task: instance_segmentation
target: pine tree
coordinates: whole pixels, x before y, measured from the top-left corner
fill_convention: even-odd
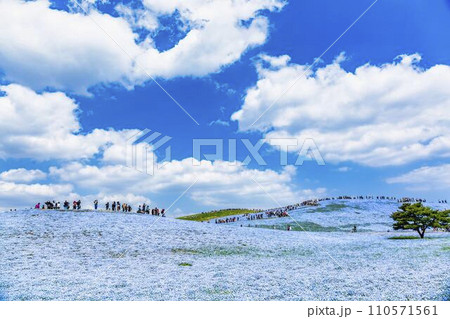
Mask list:
[[[414,204],[406,203],[399,207],[399,211],[395,212],[391,215],[395,222],[392,227],[396,230],[403,229],[409,229],[417,231],[422,239],[424,237],[426,229],[430,227],[443,229],[447,229],[449,227],[450,219],[450,210],[442,211],[436,210],[423,206],[422,203],[416,203]]]

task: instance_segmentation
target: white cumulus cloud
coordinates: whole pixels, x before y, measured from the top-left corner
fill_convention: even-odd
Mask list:
[[[264,43],[268,35],[268,18],[262,13],[264,10],[275,11],[284,7],[284,0],[226,0],[204,1],[193,0],[173,1],[144,1],[139,9],[132,8],[121,5],[117,6],[118,17],[96,10],[95,1],[84,2],[85,11],[69,12],[52,8],[48,0],[25,1],[21,0],[1,0],[0,5],[0,68],[8,81],[18,83],[36,89],[54,88],[58,90],[87,94],[88,88],[99,83],[120,83],[128,88],[149,80],[149,75],[154,77],[171,78],[179,76],[204,76],[238,60],[244,52],[250,48]],[[159,25],[159,18],[178,12],[178,16],[174,17],[187,27],[186,34],[177,44],[168,50],[160,51],[156,46],[153,38],[163,26]],[[137,28],[143,28],[150,32],[144,40],[140,39]]]
[[[394,62],[378,66],[368,64],[360,66],[353,72],[345,71],[340,64],[344,57],[340,56],[331,64],[310,71],[306,65],[289,64],[289,57],[274,57],[262,56],[257,66],[259,78],[255,86],[248,90],[242,108],[232,115],[232,119],[238,121],[241,131],[258,130],[264,133],[267,138],[295,138],[302,142],[309,137],[314,140],[325,160],[334,163],[348,161],[370,166],[400,165],[417,160],[435,157],[450,157],[450,151],[450,67],[446,65],[436,65],[429,68],[420,67],[421,56],[417,54],[399,56]],[[277,99],[276,103],[252,126],[253,122]],[[284,91],[295,82],[295,84],[288,92]]]
[[[21,168],[17,169],[13,169],[6,171],[1,172],[0,175],[0,180],[8,182],[19,182],[28,183],[39,180],[45,179],[48,175],[46,173],[40,170],[34,169],[36,170],[28,170],[24,168]]]
[[[87,88],[97,83],[108,82],[125,82],[133,67],[131,59],[119,49],[116,45],[93,21],[94,20],[106,30],[114,36],[115,40],[128,50],[131,56],[136,56],[141,51],[135,43],[135,35],[125,20],[108,15],[93,11],[87,16],[50,8],[50,2],[45,0],[30,1],[12,0],[1,0],[0,5],[0,67],[4,72],[7,80],[25,85],[37,89],[51,87],[61,90],[67,89],[81,93],[86,93]]]
[[[104,150],[108,152],[106,160],[116,160],[121,154],[124,158],[126,153],[118,154],[123,148],[108,149],[117,145],[125,145],[127,138],[139,130],[126,130],[120,131],[96,129],[86,134],[80,134],[81,128],[77,117],[78,105],[73,100],[63,93],[59,92],[46,92],[39,94],[28,88],[15,84],[5,86],[0,86],[0,91],[4,92],[5,96],[0,96],[0,117],[1,121],[0,128],[1,141],[0,148],[0,158],[29,158],[41,160],[58,159],[75,159],[90,158]]]
[[[38,202],[42,203],[48,200],[51,200],[63,198],[77,197],[77,195],[73,193],[73,186],[69,184],[27,184],[11,182],[0,181],[0,209],[32,207]]]
[[[406,184],[407,189],[427,191],[432,190],[445,190],[450,188],[450,164],[441,164],[443,165],[431,166],[425,166],[421,167],[399,176],[387,179],[388,184]]]

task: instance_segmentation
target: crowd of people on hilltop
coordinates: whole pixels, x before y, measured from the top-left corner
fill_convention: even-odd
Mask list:
[[[300,203],[295,204],[282,207],[269,209],[264,211],[260,211],[255,213],[248,213],[243,215],[237,216],[233,216],[225,218],[217,219],[215,221],[216,224],[230,223],[237,222],[241,220],[241,218],[245,218],[248,220],[255,220],[267,218],[274,218],[289,217],[289,211],[295,210],[301,207],[308,206],[319,206],[319,203],[323,201],[338,200],[385,200],[396,201],[400,203],[419,202],[425,203],[427,201],[425,199],[417,198],[410,198],[406,197],[398,199],[392,196],[349,196],[345,195],[343,196],[319,198],[321,199],[306,200]],[[439,200],[439,203],[447,203],[447,200]]]
[[[231,217],[220,219],[216,219],[215,222],[216,224],[220,224],[227,223],[236,222],[240,220],[240,217],[238,216],[233,216],[235,217]]]
[[[275,209],[277,210],[273,210],[265,212],[267,218],[277,217],[281,218],[282,217],[288,217],[289,215],[287,210],[279,209]]]
[[[220,224],[227,223],[237,222],[241,220],[241,218],[244,218],[248,220],[256,220],[263,219],[264,217],[264,213],[248,213],[238,216],[234,216],[220,219],[216,219],[215,222],[216,224]]]
[[[40,202],[36,204],[34,208],[37,209],[44,209],[57,210],[61,210],[61,206],[60,202],[55,202],[54,200],[52,201],[47,201],[41,205],[41,203]],[[81,200],[76,200],[78,201],[73,201],[72,206],[73,211],[74,210],[80,210],[81,208]],[[68,210],[71,208],[70,204],[66,199],[63,204],[63,209]]]
[[[416,198],[402,197],[404,198],[398,199],[399,204],[400,203],[426,203],[427,201],[426,199]],[[438,203],[442,204],[446,204],[447,202],[447,200],[438,200]]]
[[[397,202],[402,203],[416,203],[414,202],[426,203],[426,199],[416,198],[403,197],[403,198],[398,199]]]
[[[112,203],[108,202],[105,203],[105,210],[107,211],[118,212],[122,211],[123,212],[131,212],[132,210],[132,208],[130,204],[124,203],[121,204],[120,201],[113,201]],[[94,202],[94,209],[97,210],[98,206],[98,202],[96,199]]]
[[[62,209],[60,202],[52,201],[47,201],[42,204],[40,202],[35,205],[34,209],[51,210],[70,210],[77,211],[81,210],[81,200],[74,200],[71,205],[66,199],[63,204]],[[112,202],[106,202],[104,211],[109,212],[122,212],[129,213],[133,211],[132,206],[126,203],[122,203],[119,201],[114,201]],[[139,206],[137,213],[148,214],[165,217],[166,213],[165,209],[160,209],[156,207],[151,209],[148,205],[144,204]],[[94,209],[96,212],[99,208],[99,203],[97,199],[93,203]]]
[[[235,222],[240,221],[240,217],[245,218],[248,220],[258,220],[266,218],[276,218],[287,217],[289,216],[288,212],[300,208],[298,207],[311,206],[318,206],[321,199],[314,199],[312,200],[306,200],[300,203],[289,205],[282,207],[274,208],[263,211],[259,211],[255,213],[248,213],[238,216],[216,219],[215,222],[216,224],[231,223]]]
[[[147,206],[145,203],[141,206],[140,204],[137,212],[137,213],[144,214],[150,214],[154,216],[158,216],[165,217],[166,212],[164,208],[162,209],[156,208],[158,207],[152,208],[150,208],[148,204]]]
[[[260,213],[258,214],[251,214],[246,216],[247,218],[247,220],[256,220],[263,219],[264,217],[264,213]]]
[[[250,221],[253,220],[260,220],[266,218],[281,217],[285,217],[289,216],[284,206],[283,208],[275,209],[263,212],[255,213],[247,213],[239,216],[235,216],[224,218],[214,220],[216,224],[231,223],[240,221],[242,217],[243,218]]]
[[[339,200],[371,200],[375,199],[380,200],[397,200],[397,198],[396,197],[384,196],[374,196],[370,195],[362,196],[353,196],[343,195],[345,196],[329,197],[321,198],[316,201],[322,202],[320,201]]]

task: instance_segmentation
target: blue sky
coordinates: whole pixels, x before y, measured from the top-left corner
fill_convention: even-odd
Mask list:
[[[450,185],[448,181],[450,82],[450,1],[379,0],[270,110],[253,126],[249,126],[307,66],[311,64],[372,4],[374,0],[318,1],[224,1],[209,5],[196,1],[82,1],[83,10],[73,1],[7,1],[2,6],[3,15],[19,15],[10,23],[4,16],[0,43],[2,95],[0,99],[3,145],[0,150],[0,208],[29,206],[38,201],[83,198],[87,205],[94,199],[128,201],[135,205],[143,201],[168,208],[188,186],[193,186],[172,206],[173,215],[224,207],[271,207],[316,197],[346,194],[364,194],[426,197],[435,200],[447,197]],[[268,141],[260,151],[268,165],[263,167],[253,161],[248,165],[229,166],[228,160],[192,167],[192,139],[223,139],[226,150],[229,139],[249,139],[253,142],[267,137],[313,138],[326,163],[323,167],[312,160],[299,167],[279,165],[280,151]],[[126,139],[138,131],[147,128],[171,137],[172,161],[153,176],[139,173],[124,164]],[[199,125],[190,118],[147,75],[152,75],[191,115]],[[238,140],[237,160],[242,162],[248,153]],[[289,163],[294,164],[299,149],[289,152]]]

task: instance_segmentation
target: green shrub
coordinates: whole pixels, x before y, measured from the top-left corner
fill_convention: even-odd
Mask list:
[[[184,262],[182,263],[180,263],[179,266],[192,266],[192,264]]]
[[[414,236],[392,236],[394,237],[390,237],[387,239],[396,240],[410,240],[421,239],[420,237]]]
[[[450,210],[443,211],[435,210],[429,207],[423,206],[421,202],[412,204],[406,203],[399,207],[398,211],[393,213],[391,217],[396,222],[392,225],[395,230],[406,230],[408,229],[417,231],[422,239],[423,238],[427,229],[431,227],[434,228],[445,229],[449,227],[450,220],[449,213],[450,215]]]

